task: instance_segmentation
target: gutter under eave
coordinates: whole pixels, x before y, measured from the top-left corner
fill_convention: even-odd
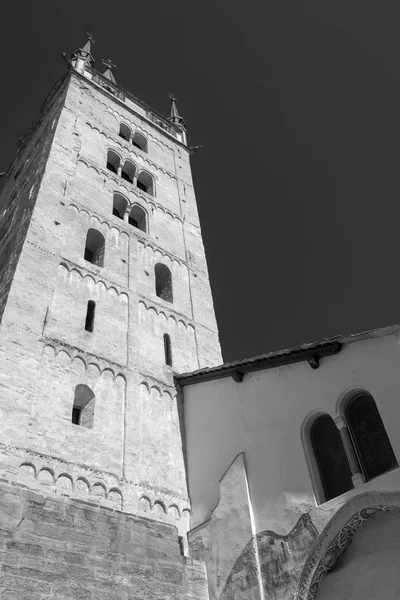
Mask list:
[[[241,382],[245,374],[252,372],[268,369],[299,362],[307,361],[311,368],[315,369],[319,367],[320,358],[337,354],[342,349],[342,344],[338,341],[330,341],[313,345],[311,344],[306,347],[295,348],[291,350],[272,353],[244,361],[222,365],[218,367],[206,369],[175,376],[174,380],[176,384],[181,386],[218,379],[226,377],[231,377],[237,382]]]

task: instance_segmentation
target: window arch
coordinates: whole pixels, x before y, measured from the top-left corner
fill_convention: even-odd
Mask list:
[[[322,414],[315,419],[310,428],[309,436],[312,450],[316,463],[324,497],[320,499],[322,502],[327,501],[353,488],[351,473],[345,450],[339,431],[330,415],[326,414]]]
[[[139,176],[137,180],[137,187],[148,194],[153,196],[154,194],[154,189],[153,180],[152,176],[148,173],[144,171],[142,171]]]
[[[168,302],[173,303],[172,277],[171,272],[168,267],[158,262],[155,266],[155,279],[156,295],[162,299]]]
[[[137,228],[142,231],[147,232],[147,216],[145,211],[138,205],[134,205],[130,213],[128,221],[133,226]]]
[[[120,125],[119,136],[129,142],[131,138],[131,129],[126,124],[122,123]]]
[[[71,418],[73,424],[82,426],[88,428],[93,428],[94,422],[95,396],[93,392],[86,384],[78,384],[75,389],[74,399]]]
[[[164,354],[165,364],[168,366],[172,366],[172,357],[171,340],[169,335],[168,334],[164,334],[163,338],[164,344]]]
[[[118,171],[120,164],[120,157],[114,151],[110,150],[109,150],[107,154],[107,169],[111,171],[117,175]]]
[[[362,391],[351,396],[345,405],[345,419],[347,423],[351,438],[362,472],[366,481],[378,476],[398,466],[391,444],[374,399],[368,392]]]
[[[135,176],[136,170],[136,168],[134,164],[129,161],[125,161],[124,165],[121,172],[121,176],[123,179],[132,183]]]
[[[122,195],[118,193],[114,193],[113,198],[113,215],[119,217],[117,218],[123,219],[125,214],[128,202],[127,201]]]
[[[103,235],[97,230],[92,228],[88,230],[86,239],[84,255],[84,259],[89,262],[98,266],[103,267],[104,261],[105,243],[105,239]]]
[[[148,144],[147,140],[144,135],[137,131],[136,131],[133,136],[132,140],[132,144],[136,147],[147,153],[148,151]]]

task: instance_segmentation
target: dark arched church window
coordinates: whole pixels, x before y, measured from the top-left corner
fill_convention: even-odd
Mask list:
[[[368,392],[361,392],[351,398],[347,404],[345,411],[346,419],[356,454],[366,481],[386,472],[398,466],[396,458],[374,399]]]
[[[330,415],[320,415],[314,422],[311,427],[310,436],[312,447],[317,464],[324,493],[325,501],[329,500],[353,488],[350,468],[339,431]]]

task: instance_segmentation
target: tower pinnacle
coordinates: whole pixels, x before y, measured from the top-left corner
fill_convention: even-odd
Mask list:
[[[113,63],[112,63],[111,59],[106,59],[108,60],[103,59],[102,62],[107,68],[105,72],[103,73],[103,77],[104,77],[110,80],[111,82],[116,84],[116,80],[112,72],[112,68],[117,68],[117,66]]]
[[[87,41],[83,47],[78,49],[72,53],[70,59],[71,63],[75,69],[79,72],[83,73],[86,66],[91,67],[94,63],[94,59],[91,53],[91,44],[95,43],[93,36],[89,33],[87,33],[88,38]]]
[[[186,124],[183,118],[179,115],[176,103],[177,98],[174,94],[170,93],[169,96],[171,103],[170,117],[167,119],[172,123],[178,125],[186,131]]]

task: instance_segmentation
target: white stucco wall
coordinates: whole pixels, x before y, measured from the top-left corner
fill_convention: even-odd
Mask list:
[[[220,499],[219,480],[232,461],[240,452],[244,453],[251,500],[257,532],[268,528],[284,535],[292,528],[302,513],[309,512],[315,524],[322,528],[331,514],[348,498],[363,491],[399,489],[400,469],[395,469],[317,508],[301,437],[302,425],[307,416],[316,411],[324,411],[335,417],[338,413],[339,400],[352,389],[362,389],[371,393],[375,400],[396,456],[400,461],[400,432],[398,425],[400,414],[400,349],[397,329],[390,335],[380,333],[345,344],[337,355],[320,359],[320,368],[313,370],[304,362],[247,374],[241,383],[236,383],[230,377],[184,386],[184,411],[189,490],[193,510],[192,528],[206,520]]]

